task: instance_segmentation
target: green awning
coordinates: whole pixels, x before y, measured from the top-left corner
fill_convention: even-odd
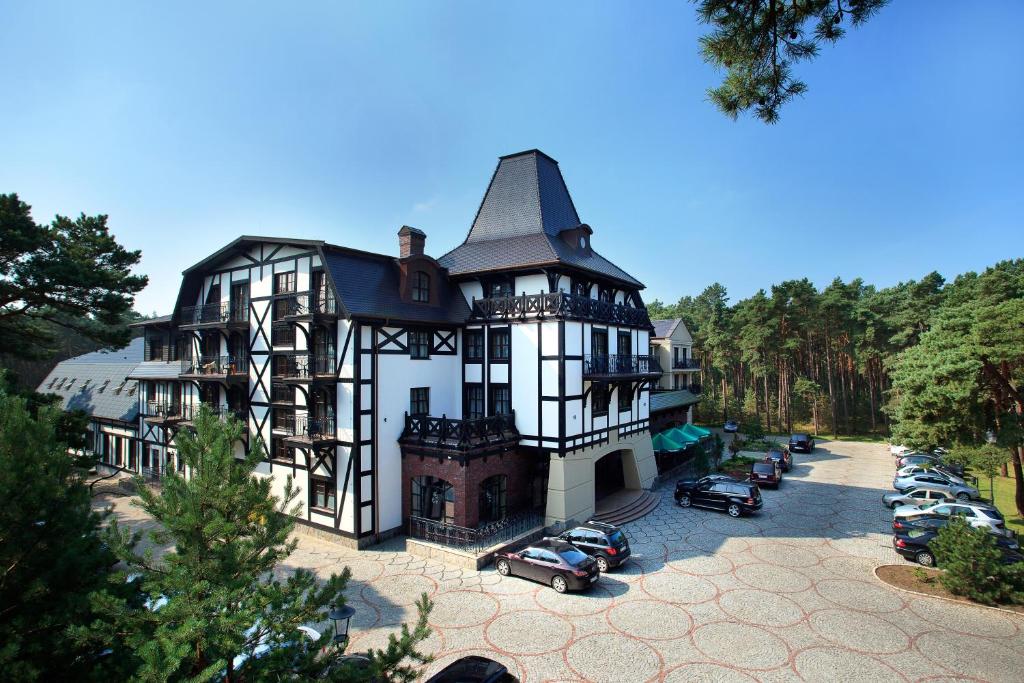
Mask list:
[[[674,441],[685,444],[697,443],[698,439],[697,438],[689,434],[681,427],[674,427],[662,433],[669,435]]]
[[[675,440],[670,433],[673,430],[668,430],[667,432],[663,432],[656,435],[652,438],[653,448],[655,452],[676,452],[685,448],[686,443]]]
[[[687,424],[682,427],[683,432],[693,439],[698,440],[712,436],[712,434],[710,430],[690,424]]]

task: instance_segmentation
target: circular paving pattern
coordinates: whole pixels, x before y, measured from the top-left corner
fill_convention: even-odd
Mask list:
[[[687,663],[671,671],[664,679],[666,683],[691,683],[695,681],[714,683],[745,683],[758,680],[740,670],[712,663]]]
[[[1013,651],[990,639],[943,631],[930,631],[919,636],[915,643],[916,649],[926,658],[943,666],[949,673],[964,672],[982,679],[995,681],[1012,680],[1020,680],[1021,668],[1021,653]]]
[[[804,680],[810,682],[833,683],[838,680],[851,681],[869,681],[873,683],[901,683],[908,680],[880,660],[867,655],[849,650],[827,647],[829,648],[812,648],[799,653],[795,656],[793,667]]]
[[[683,608],[662,602],[650,600],[635,600],[614,605],[607,614],[608,622],[617,630],[625,635],[652,640],[664,640],[677,638],[686,635],[692,627],[692,618]]]
[[[1006,614],[980,608],[966,608],[960,605],[936,600],[915,599],[910,602],[909,609],[916,615],[927,622],[945,630],[977,636],[997,638],[1008,638],[1021,633],[1021,620]]]
[[[660,674],[661,661],[656,651],[649,645],[639,640],[616,633],[600,633],[581,638],[571,645],[565,655],[565,661],[578,676],[586,681],[616,683],[625,680],[640,682],[651,680]]]
[[[811,579],[795,570],[762,563],[752,563],[737,567],[734,573],[737,579],[743,583],[753,588],[774,592],[793,593],[802,592],[812,586]]]
[[[492,618],[500,610],[500,603],[497,598],[486,593],[475,591],[468,591],[463,590],[443,593],[434,598],[434,605],[430,617],[430,622],[433,627],[442,628],[460,628],[482,624]]]
[[[433,579],[420,574],[396,574],[384,576],[364,585],[361,594],[366,601],[381,606],[398,606],[402,607],[415,604],[423,592],[430,596],[436,591],[437,585]]]
[[[749,547],[749,542],[745,539],[741,537],[730,537],[719,533],[709,532],[697,532],[687,535],[685,538],[686,543],[706,553],[729,552],[741,552]]]
[[[699,627],[695,630],[693,636],[694,645],[711,660],[746,669],[771,669],[781,666],[789,660],[789,652],[785,642],[777,636],[765,629],[749,625],[724,622],[718,622]]]
[[[751,551],[756,557],[764,562],[791,568],[811,567],[820,563],[820,557],[815,553],[808,549],[777,542],[767,542],[752,545]]]
[[[724,592],[719,596],[718,603],[722,610],[737,621],[769,627],[786,627],[800,622],[805,616],[802,608],[790,598],[772,592],[748,589],[737,589]]]
[[[709,555],[693,549],[686,549],[668,552],[667,563],[674,570],[688,574],[703,575],[717,575],[729,573],[733,570],[733,563],[725,555]]]
[[[646,592],[653,598],[676,604],[694,604],[708,601],[716,596],[718,589],[712,582],[700,577],[673,572],[645,576],[641,584]]]
[[[607,577],[602,577],[590,590],[583,592],[569,592],[561,594],[551,588],[543,586],[534,594],[534,600],[537,605],[553,613],[575,616],[583,616],[597,614],[608,609],[614,603],[614,596],[603,584],[608,582]],[[618,584],[624,586],[629,584]]]
[[[834,643],[869,654],[893,654],[906,650],[910,644],[910,637],[894,625],[880,618],[867,614],[851,612],[846,610],[825,609],[811,614],[808,620],[810,627],[823,638]]]
[[[826,579],[816,583],[815,587],[819,595],[833,603],[858,611],[889,612],[898,610],[905,606],[902,598],[891,590],[880,584],[844,579]]]
[[[499,651],[517,655],[535,655],[562,649],[571,639],[574,627],[564,618],[544,611],[534,610],[524,610],[502,614],[489,623],[485,630],[485,639]]]

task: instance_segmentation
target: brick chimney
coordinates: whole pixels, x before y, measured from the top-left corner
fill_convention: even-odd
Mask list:
[[[404,226],[398,231],[400,252],[400,258],[405,258],[424,254],[426,235],[423,231],[409,226]]]

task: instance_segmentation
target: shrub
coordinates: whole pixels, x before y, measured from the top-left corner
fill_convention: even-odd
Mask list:
[[[741,430],[749,441],[759,441],[763,440],[765,436],[765,432],[760,420],[755,418],[755,419],[748,422],[742,425]]]
[[[953,518],[938,534],[931,546],[939,566],[945,570],[940,578],[941,584],[951,592],[985,604],[1024,602],[1024,568],[1020,563],[1008,565],[1003,562],[1003,554],[996,544],[995,538],[987,531],[974,528],[961,518]]]

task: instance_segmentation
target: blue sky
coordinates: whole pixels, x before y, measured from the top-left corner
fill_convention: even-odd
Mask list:
[[[1019,39],[1019,6],[1013,2],[896,2],[799,72],[810,92],[783,110],[781,123],[769,127],[752,118],[731,122],[706,102],[705,91],[719,76],[698,57],[699,27],[692,5],[680,2],[582,3],[381,2],[377,3],[60,3],[0,1],[0,73],[6,98],[0,109],[0,192],[18,192],[41,222],[59,214],[106,213],[120,242],[143,251],[141,268],[152,282],[138,298],[139,311],[169,312],[183,269],[243,233],[319,238],[357,248],[396,253],[398,227],[407,223],[428,232],[427,251],[437,257],[463,240],[499,155],[536,147],[558,159],[582,219],[595,229],[593,246],[647,284],[646,298],[673,301],[718,279],[737,300],[782,279],[806,277],[822,286],[837,276],[887,285],[938,270],[948,276],[1024,254],[1024,42]]]

